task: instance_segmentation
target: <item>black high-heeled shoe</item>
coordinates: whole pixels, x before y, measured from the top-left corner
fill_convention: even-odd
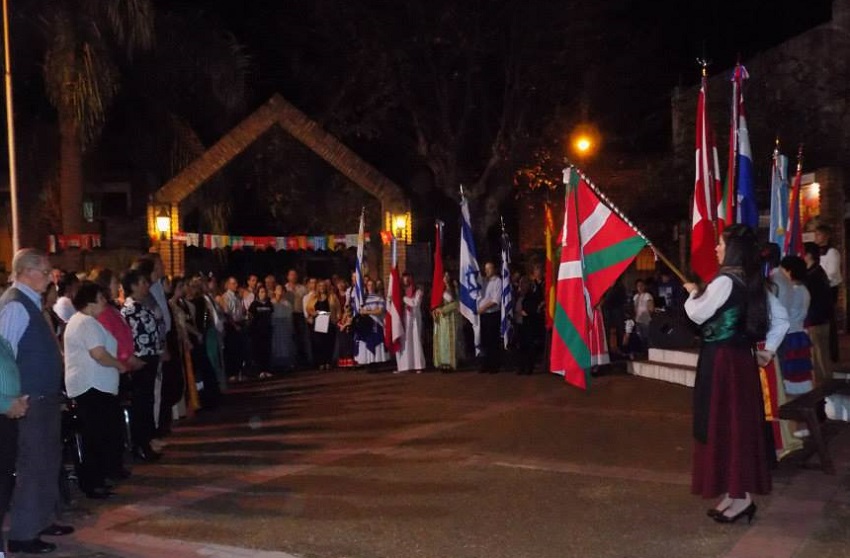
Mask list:
[[[706,511],[706,515],[711,518],[715,518],[718,516],[723,515],[726,510],[729,508],[727,507],[721,510],[720,510],[716,508],[711,508]]]
[[[752,501],[751,504],[737,514],[731,517],[722,513],[714,517],[714,520],[719,523],[730,524],[735,522],[742,517],[746,516],[748,520],[748,524],[750,524],[757,510],[757,505]]]

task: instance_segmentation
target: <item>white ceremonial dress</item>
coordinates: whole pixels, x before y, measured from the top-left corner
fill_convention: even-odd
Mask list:
[[[412,297],[403,297],[404,314],[403,318],[404,332],[401,341],[401,349],[396,353],[397,369],[400,372],[411,370],[423,370],[426,366],[425,356],[422,344],[422,322],[421,305],[423,297],[422,289],[417,289]]]

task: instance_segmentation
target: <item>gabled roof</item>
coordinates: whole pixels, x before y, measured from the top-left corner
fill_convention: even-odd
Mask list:
[[[274,125],[278,125],[285,131],[353,182],[380,201],[385,209],[407,207],[406,197],[400,187],[362,159],[332,135],[279,95],[275,94],[267,102],[246,118],[156,192],[153,198],[160,203],[178,204],[201,187],[205,182]]]

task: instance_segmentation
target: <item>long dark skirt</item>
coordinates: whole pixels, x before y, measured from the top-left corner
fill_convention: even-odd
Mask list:
[[[739,343],[704,344],[700,354],[694,396],[694,428],[695,440],[692,476],[692,493],[707,498],[715,498],[727,492],[734,498],[743,498],[746,493],[767,494],[771,489],[771,480],[766,455],[764,429],[764,404],[758,370],[751,346]]]

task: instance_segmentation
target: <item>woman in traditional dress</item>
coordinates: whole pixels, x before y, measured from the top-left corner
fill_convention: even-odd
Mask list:
[[[764,364],[772,358],[788,327],[787,314],[773,295],[767,291],[760,263],[755,234],[748,226],[734,225],[725,229],[716,248],[720,271],[702,292],[694,282],[683,286],[690,294],[684,306],[689,318],[701,327],[702,339],[694,391],[694,431],[695,441],[692,478],[692,492],[705,498],[721,498],[716,507],[708,510],[708,515],[721,524],[733,522],[745,516],[751,521],[757,510],[751,494],[768,494],[772,486],[766,455],[764,429],[764,408],[757,361]],[[765,350],[755,353],[755,342],[766,337]]]
[[[320,370],[328,370],[332,367],[337,324],[340,314],[340,306],[338,298],[330,287],[329,280],[318,281],[315,296],[310,299],[305,310],[307,321],[310,326],[314,361]]]
[[[384,328],[385,302],[383,297],[376,290],[376,282],[371,279],[366,279],[365,285],[366,291],[363,304],[360,309],[358,318],[354,323],[355,355],[355,360],[358,365],[371,365],[386,362],[391,358],[384,345]]]
[[[276,371],[288,371],[294,368],[295,360],[294,323],[293,306],[286,292],[284,285],[279,284],[275,286],[272,301],[273,310],[272,317],[271,368]]]
[[[173,293],[169,303],[177,336],[178,355],[172,355],[172,359],[179,358],[184,376],[184,395],[185,415],[191,417],[201,407],[194,364],[192,356],[194,345],[202,343],[202,336],[195,324],[195,307],[187,299],[187,281],[181,277],[177,277],[172,280]]]
[[[456,293],[453,289],[451,276],[444,272],[442,285],[434,285],[434,287],[443,289],[442,298],[442,303],[432,311],[434,325],[433,338],[433,351],[434,367],[446,371],[457,369],[457,325],[459,306]]]
[[[426,366],[426,362],[422,342],[422,318],[421,305],[423,297],[423,290],[416,285],[411,273],[406,271],[402,276],[402,293],[403,313],[402,320],[404,329],[402,337],[400,350],[396,352],[396,362],[397,366],[396,373],[403,373],[412,370],[420,374]]]

